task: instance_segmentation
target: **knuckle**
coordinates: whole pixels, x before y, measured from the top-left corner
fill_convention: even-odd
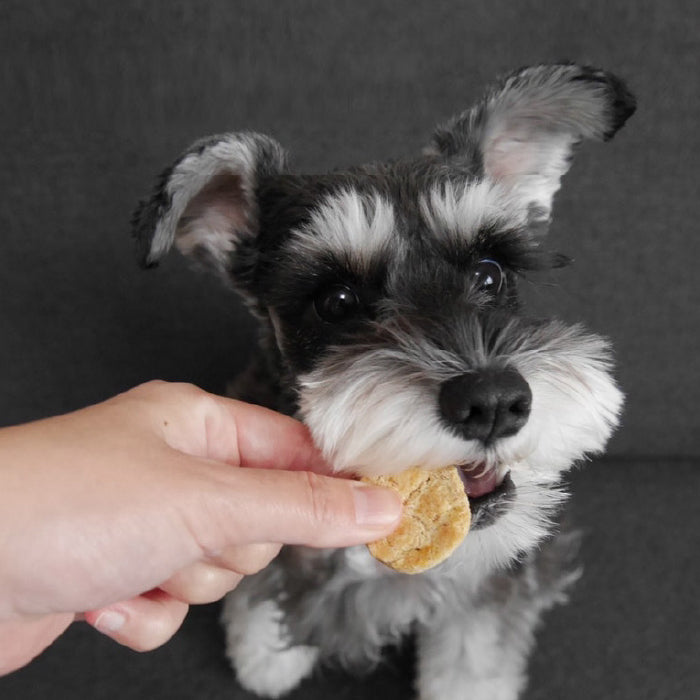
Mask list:
[[[172,597],[188,604],[205,604],[212,603],[220,599],[231,590],[236,587],[247,571],[236,571],[219,566],[200,562],[180,572],[160,587]],[[263,567],[259,567],[254,573]]]
[[[256,574],[264,568],[276,557],[282,545],[262,543],[258,543],[245,546],[245,550],[239,550],[231,570],[242,576],[247,576]]]
[[[190,604],[205,604],[212,603],[220,599],[240,582],[242,575],[233,572],[213,569],[200,575],[199,580],[192,584],[186,591],[186,601]]]
[[[157,379],[153,379],[139,385],[132,389],[129,393],[144,397],[149,397],[160,394],[166,391],[168,386],[170,385],[168,381]]]
[[[174,382],[166,384],[167,390],[171,397],[179,399],[183,401],[192,401],[196,399],[200,399],[207,396],[206,392],[193,384],[185,382]]]
[[[125,393],[124,397],[129,404],[138,406],[140,410],[160,416],[165,410],[171,413],[173,409],[180,412],[184,409],[191,415],[198,415],[203,416],[210,412],[212,400],[210,394],[192,384],[181,382],[169,382],[161,380],[151,380]]]
[[[176,398],[191,399],[198,396],[207,395],[204,391],[195,385],[187,382],[171,382],[159,379],[152,379],[134,388],[132,392],[142,395],[146,398],[159,399]]]
[[[328,481],[324,478],[312,472],[305,472],[311,508],[315,522],[322,524],[330,524],[336,522],[339,518],[339,507],[336,499]]]
[[[186,382],[177,382],[170,385],[174,387],[174,389],[186,397],[200,397],[207,396],[207,393],[202,389],[194,384]]]

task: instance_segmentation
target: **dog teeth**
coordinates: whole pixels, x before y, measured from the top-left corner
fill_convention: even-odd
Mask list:
[[[468,478],[479,478],[484,476],[490,469],[489,465],[485,462],[477,462],[463,465],[458,465],[458,467]]]
[[[466,467],[459,467],[459,473],[463,483],[465,490],[469,498],[478,498],[488,494],[495,490],[503,482],[502,470],[496,467],[491,467],[484,463],[478,463],[478,464]]]

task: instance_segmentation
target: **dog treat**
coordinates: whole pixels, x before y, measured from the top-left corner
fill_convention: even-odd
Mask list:
[[[437,565],[450,556],[467,534],[471,517],[468,500],[457,467],[446,467],[438,470],[410,469],[399,474],[361,479],[367,483],[392,488],[399,492],[403,501],[402,519],[397,529],[389,536],[368,545],[370,553],[377,559],[393,569],[403,573],[420,573]]]

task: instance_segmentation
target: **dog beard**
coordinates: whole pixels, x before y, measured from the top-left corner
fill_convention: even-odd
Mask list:
[[[351,471],[367,476],[399,472],[412,466],[439,468],[447,465],[484,463],[489,468],[527,470],[549,482],[584,454],[601,451],[616,424],[623,397],[610,376],[610,352],[606,341],[575,326],[570,328],[558,322],[526,323],[512,319],[495,331],[487,321],[468,317],[444,325],[440,346],[421,330],[404,322],[387,323],[377,335],[386,341],[331,348],[312,370],[299,378],[299,412],[325,456],[337,471]],[[439,387],[458,374],[494,366],[515,368],[529,384],[533,395],[530,416],[524,427],[515,435],[486,446],[475,440],[463,440],[441,421],[438,406]]]

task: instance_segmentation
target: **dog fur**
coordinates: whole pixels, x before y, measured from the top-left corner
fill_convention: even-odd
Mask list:
[[[417,693],[420,700],[514,700],[525,686],[527,659],[541,612],[564,599],[566,588],[576,577],[574,535],[555,533],[554,518],[566,497],[560,486],[563,473],[585,455],[601,452],[617,422],[623,399],[612,377],[609,343],[580,327],[526,316],[517,295],[519,277],[563,263],[544,244],[554,197],[578,143],[585,139],[609,140],[635,110],[635,100],[619,78],[588,66],[557,64],[522,68],[498,82],[475,106],[439,127],[422,155],[396,162],[376,163],[320,175],[295,174],[288,169],[285,152],[272,138],[253,133],[222,134],[198,141],[163,174],[152,197],[141,204],[134,217],[134,231],[144,265],[154,265],[173,245],[240,291],[261,323],[261,352],[232,388],[234,394],[301,418],[335,470],[363,475],[394,473],[416,465],[430,468],[461,464],[475,512],[472,529],[452,558],[420,575],[400,575],[374,560],[363,546],[331,551],[287,547],[267,569],[245,580],[226,600],[223,615],[229,654],[241,685],[265,697],[279,697],[292,689],[320,663],[334,661],[364,672],[380,659],[382,648],[415,631],[418,651]],[[490,384],[484,400],[468,396],[446,399],[446,385],[471,387],[475,377]],[[488,417],[475,423],[475,409],[489,404]],[[515,377],[518,388],[494,389]]]

